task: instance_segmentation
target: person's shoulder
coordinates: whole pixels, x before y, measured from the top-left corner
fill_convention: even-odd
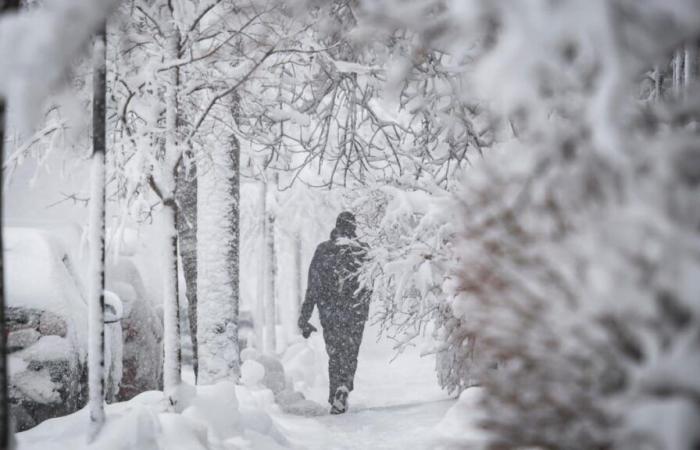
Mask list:
[[[321,242],[317,247],[316,250],[316,254],[322,254],[328,252],[328,251],[333,249],[335,245],[334,245],[333,241],[329,240]]]
[[[319,249],[323,248],[327,248],[333,246],[334,244],[332,240],[327,240],[322,242],[316,247]]]

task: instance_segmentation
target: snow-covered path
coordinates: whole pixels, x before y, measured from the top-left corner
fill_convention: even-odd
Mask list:
[[[329,416],[318,418],[287,417],[282,421],[284,433],[296,447],[312,450],[345,449],[428,449],[433,447],[431,440],[431,430],[442,418],[454,401],[448,400],[366,409],[352,411],[342,416]]]
[[[432,429],[444,416],[446,412],[455,402],[437,386],[434,368],[434,357],[420,357],[418,349],[409,350],[390,363],[393,353],[390,342],[384,341],[377,342],[374,338],[377,331],[371,328],[366,331],[360,357],[354,391],[350,396],[350,408],[348,413],[337,416],[305,417],[282,415],[275,418],[282,431],[290,440],[295,447],[313,450],[318,449],[426,449],[434,447],[430,441]],[[315,389],[307,394],[313,401],[326,405],[327,392],[326,383],[320,383]],[[323,348],[320,336],[314,335],[312,345],[317,348]]]

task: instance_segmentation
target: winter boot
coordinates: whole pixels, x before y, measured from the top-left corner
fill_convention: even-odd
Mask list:
[[[341,386],[336,389],[333,400],[331,409],[329,414],[341,414],[347,412],[348,402],[347,403],[349,392],[346,386]]]

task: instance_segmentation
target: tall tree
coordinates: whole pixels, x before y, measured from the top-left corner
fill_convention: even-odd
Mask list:
[[[198,383],[210,384],[223,379],[237,379],[239,375],[238,319],[239,307],[239,258],[240,222],[239,218],[240,182],[239,172],[240,144],[237,138],[231,135],[229,148],[214,144],[206,157],[200,159],[198,194],[197,258],[198,276],[197,334],[199,366]]]
[[[177,392],[181,379],[180,315],[179,310],[178,281],[177,222],[177,205],[175,199],[175,176],[181,152],[178,136],[178,103],[180,76],[180,68],[176,65],[167,69],[167,82],[165,96],[165,121],[164,160],[157,187],[162,203],[160,215],[163,236],[162,247],[165,263],[163,277],[164,366],[163,376],[164,384],[164,391],[172,406],[178,406]],[[177,60],[180,54],[181,38],[175,19],[174,5],[169,4],[170,19],[168,24],[166,52],[169,60]]]
[[[698,55],[697,42],[692,41],[685,44],[684,53],[684,64],[683,85],[685,89],[683,93],[687,93],[689,84],[692,83],[697,75],[697,63]]]
[[[683,49],[677,49],[674,53],[672,64],[673,89],[676,96],[679,96],[681,93],[683,85],[683,77],[684,53]]]
[[[4,186],[3,178],[2,174],[4,165],[4,150],[6,122],[6,103],[0,92],[0,450],[9,450],[13,445],[13,440],[11,427],[8,394],[8,373],[7,369],[5,317],[4,254],[3,237],[3,233],[1,224],[3,216],[2,205],[2,190]],[[0,15],[2,15],[19,8],[19,0],[0,0]]]
[[[265,281],[265,297],[264,301],[265,329],[265,340],[264,351],[273,355],[276,351],[276,278],[277,274],[276,259],[275,224],[276,220],[274,198],[274,192],[277,187],[276,182],[271,189],[268,181],[264,181],[265,197],[265,208],[264,213],[265,227],[264,231],[265,237],[265,261],[264,265],[265,271],[264,277]]]
[[[185,161],[193,158],[189,151],[178,168],[176,181],[177,221],[178,248],[181,260],[184,279],[185,296],[187,300],[187,308],[190,333],[192,344],[192,362],[196,380],[198,376],[198,352],[197,329],[197,196],[198,190],[196,164],[192,163],[186,163]]]
[[[293,262],[294,266],[293,281],[293,293],[291,313],[291,321],[293,324],[293,329],[298,332],[298,328],[296,326],[299,310],[303,300],[303,274],[304,272],[302,266],[302,238],[300,230],[297,230],[292,237],[293,241]]]
[[[265,348],[265,340],[266,336],[263,331],[265,322],[265,305],[266,273],[266,235],[265,231],[266,227],[266,209],[267,189],[264,180],[260,184],[258,192],[258,208],[256,212],[259,219],[258,223],[259,233],[258,245],[256,249],[259,255],[259,266],[256,272],[257,279],[256,290],[256,296],[254,308],[255,314],[255,331],[256,347],[262,352]]]
[[[104,298],[105,276],[105,172],[106,132],[106,27],[103,27],[96,36],[93,53],[93,101],[92,120],[93,146],[91,174],[89,229],[90,273],[88,299],[89,320],[88,351],[88,373],[90,421],[89,440],[94,440],[105,422],[104,402],[105,388],[105,336],[104,315],[105,303]]]

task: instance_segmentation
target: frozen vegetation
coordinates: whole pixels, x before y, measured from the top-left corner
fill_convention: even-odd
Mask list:
[[[0,329],[0,450],[17,449],[433,449],[694,450],[700,446],[700,125],[700,6],[696,0],[546,0],[493,2],[489,0],[0,0],[0,151],[2,171]]]

